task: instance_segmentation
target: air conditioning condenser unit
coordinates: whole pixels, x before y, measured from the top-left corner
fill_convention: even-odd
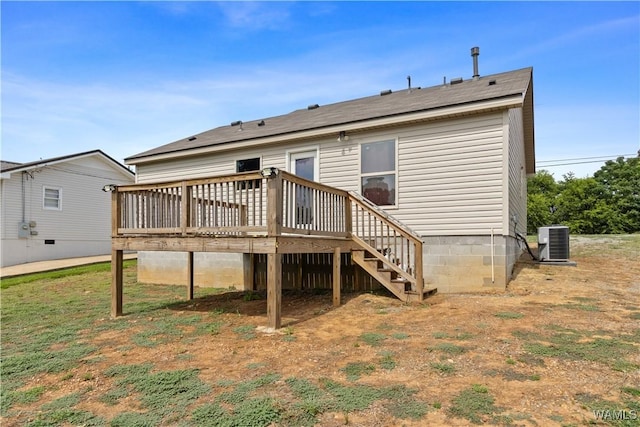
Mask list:
[[[554,225],[553,226],[539,227],[538,230],[538,258],[541,262],[548,261],[568,261],[570,257],[569,242],[569,230],[568,226]]]

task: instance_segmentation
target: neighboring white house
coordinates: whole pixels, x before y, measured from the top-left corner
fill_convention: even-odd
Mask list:
[[[2,161],[0,179],[1,243],[1,267],[31,262],[76,257],[109,254],[111,250],[111,194],[101,190],[108,184],[129,184],[134,182],[136,176],[128,168],[99,150],[86,152],[21,164],[13,162]]]
[[[205,177],[275,167],[328,185],[362,194],[420,235],[424,240],[423,261],[425,283],[437,287],[440,292],[476,291],[488,288],[504,288],[510,280],[514,264],[522,253],[516,233],[526,233],[526,176],[535,173],[532,67],[464,80],[458,79],[436,86],[382,92],[378,95],[329,105],[313,105],[282,116],[232,123],[127,158],[124,163],[136,166],[138,183]],[[239,254],[198,254],[196,284],[245,287],[247,258]],[[139,281],[164,283],[184,281],[186,253],[148,252],[139,254]]]

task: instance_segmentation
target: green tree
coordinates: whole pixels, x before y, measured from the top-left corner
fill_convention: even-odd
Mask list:
[[[611,160],[607,161],[601,169],[594,173],[594,178],[603,188],[603,199],[617,212],[618,218],[617,228],[622,233],[632,233],[640,231],[640,158],[628,158],[618,157],[615,161]]]
[[[536,235],[538,227],[552,224],[553,216],[550,208],[555,205],[555,201],[559,193],[559,186],[552,175],[547,170],[540,170],[532,177],[528,178],[527,221],[527,233]]]
[[[557,222],[569,226],[570,232],[580,234],[612,234],[624,232],[620,227],[620,215],[613,206],[606,201],[605,194],[605,187],[593,178],[576,178],[572,176],[565,176],[565,180],[560,183],[560,192],[556,201],[557,210],[554,215]]]
[[[563,176],[563,180],[556,182],[548,171],[542,170],[528,180],[528,233],[536,234],[538,227],[555,223],[569,226],[571,233],[586,234],[611,234],[640,232],[640,158],[619,158],[607,162],[590,178],[577,178],[571,172]]]

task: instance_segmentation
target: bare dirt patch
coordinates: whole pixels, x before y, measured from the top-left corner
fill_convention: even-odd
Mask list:
[[[258,327],[266,324],[266,300],[251,300],[239,292],[198,297],[193,301],[178,301],[170,305],[168,318],[176,320],[176,326],[165,326],[167,334],[142,336],[159,314],[151,310],[134,319],[133,313],[114,322],[128,322],[122,329],[109,329],[86,338],[101,350],[72,372],[72,380],[61,381],[62,374],[38,375],[23,388],[48,385],[43,401],[81,391],[84,399],[77,407],[109,420],[117,413],[143,411],[137,396],[128,396],[113,404],[104,403],[103,395],[113,388],[116,380],[104,374],[111,366],[152,363],[157,371],[198,369],[200,379],[213,387],[211,393],[197,401],[200,405],[222,392],[224,382],[239,382],[272,372],[282,379],[265,393],[276,399],[286,399],[285,378],[304,378],[316,384],[323,379],[381,387],[398,384],[417,390],[414,397],[430,407],[424,417],[398,419],[376,401],[366,409],[349,413],[327,412],[317,415],[318,426],[352,425],[375,426],[470,425],[470,420],[454,414],[455,401],[465,389],[481,385],[494,400],[495,413],[482,415],[480,421],[489,424],[522,425],[579,425],[597,421],[588,400],[593,397],[616,404],[612,409],[627,410],[628,401],[638,402],[638,397],[625,395],[623,390],[640,388],[640,265],[636,251],[599,251],[594,249],[611,242],[571,241],[577,267],[552,266],[533,263],[523,256],[506,291],[480,294],[437,294],[419,305],[406,305],[390,296],[370,294],[347,294],[339,308],[331,307],[331,295],[285,293],[282,300],[283,328],[275,333],[263,333]],[[349,368],[365,367],[355,381],[348,379]],[[22,425],[20,416],[3,419],[3,425]],[[193,335],[194,329],[210,327],[205,334]]]

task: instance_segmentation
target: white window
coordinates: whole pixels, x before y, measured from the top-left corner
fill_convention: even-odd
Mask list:
[[[396,206],[397,183],[396,140],[388,140],[379,142],[365,143],[361,144],[361,194],[375,204],[379,206]]]
[[[58,187],[48,187],[44,186],[43,189],[43,209],[50,210],[62,210],[62,203],[61,205],[62,197],[62,189]]]

